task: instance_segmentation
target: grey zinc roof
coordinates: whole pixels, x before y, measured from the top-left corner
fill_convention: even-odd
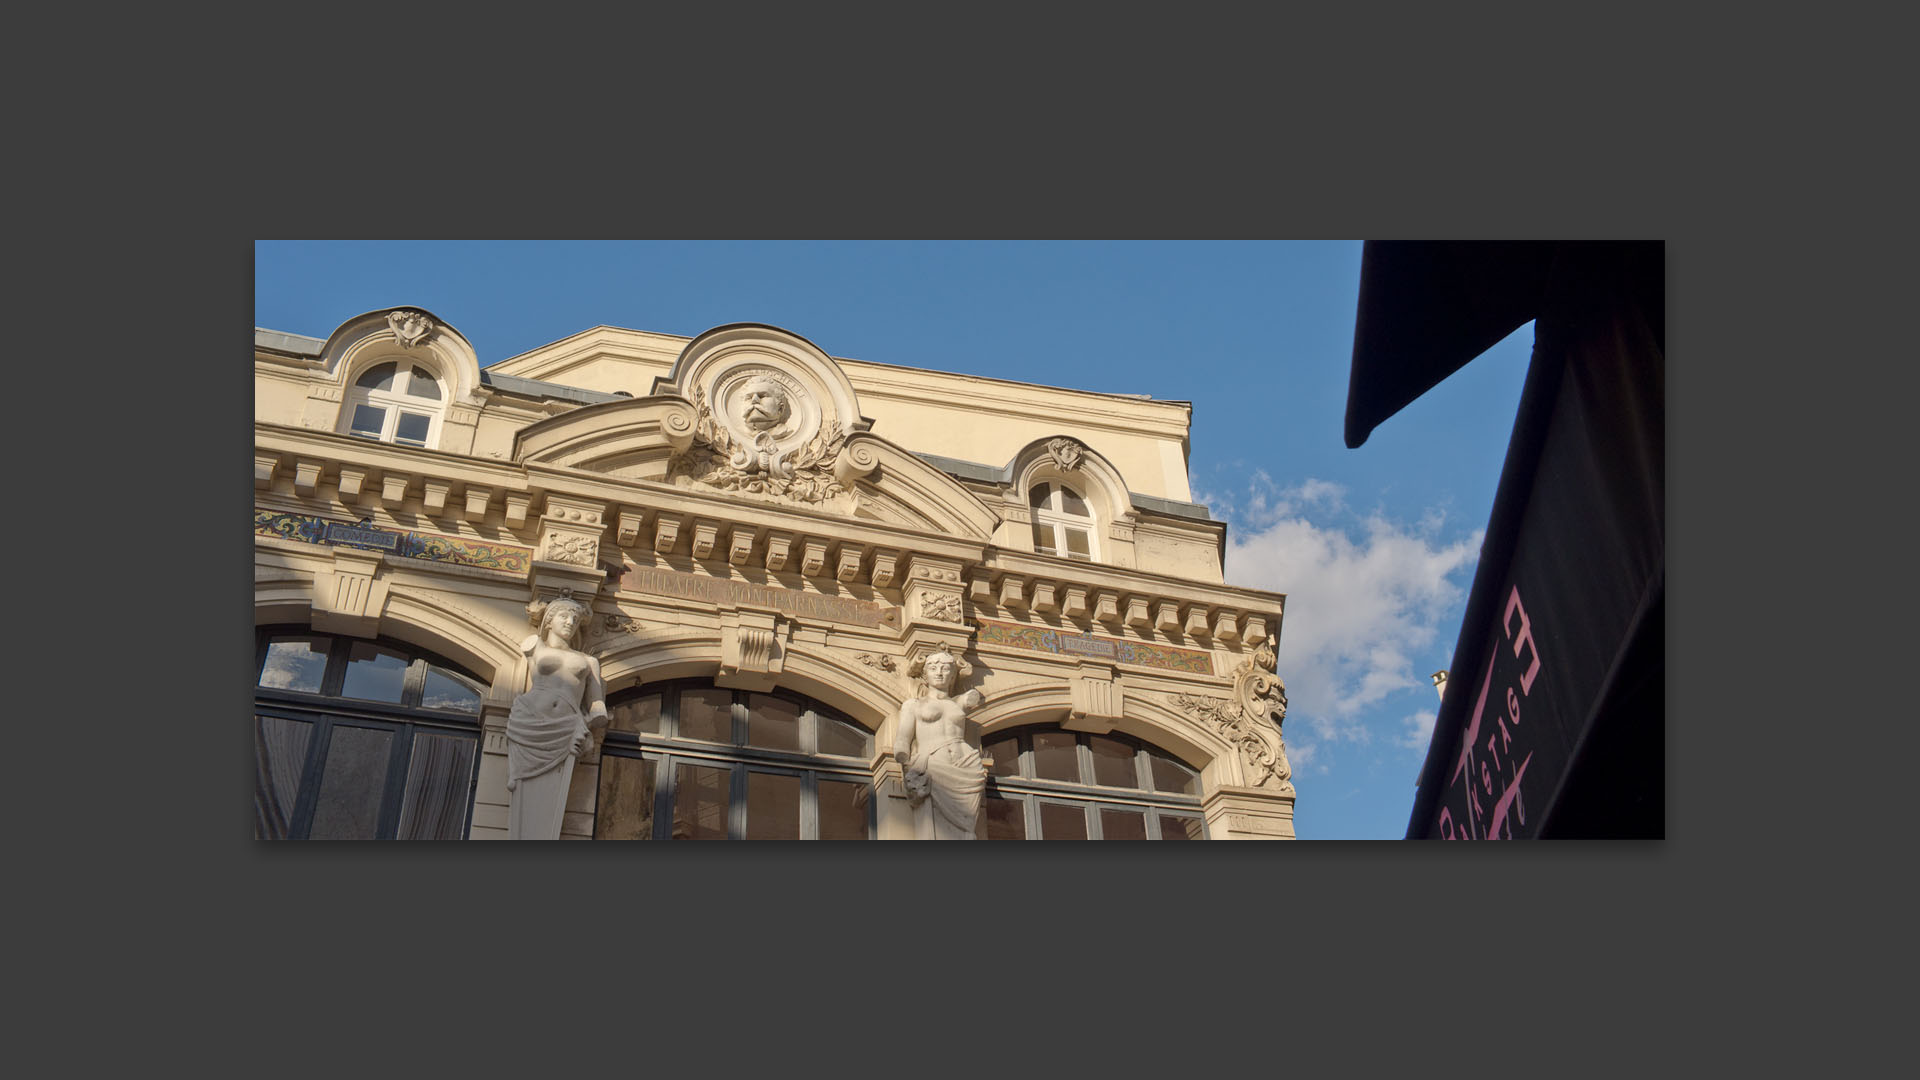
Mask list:
[[[946,473],[960,479],[985,483],[1008,484],[1013,480],[1011,465],[993,466],[927,453],[914,452],[915,456]],[[1161,498],[1129,491],[1129,497],[1134,506],[1165,515],[1200,521],[1212,521],[1208,508],[1201,504]]]

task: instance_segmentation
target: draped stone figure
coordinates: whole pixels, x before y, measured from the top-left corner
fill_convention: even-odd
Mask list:
[[[960,662],[944,648],[912,663],[907,674],[920,679],[920,693],[903,703],[896,726],[894,756],[904,769],[904,783],[914,818],[916,839],[972,840],[988,775],[980,751],[965,741],[966,714],[983,704],[983,696],[974,688],[957,698],[952,696]]]
[[[578,636],[589,612],[585,605],[565,596],[545,605],[538,632],[522,643],[525,689],[512,703],[505,731],[508,743],[509,838],[514,839],[558,839],[575,761],[592,747],[592,728],[606,724],[605,692],[597,659],[577,649]]]

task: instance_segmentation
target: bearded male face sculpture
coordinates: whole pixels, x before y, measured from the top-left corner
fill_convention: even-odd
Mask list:
[[[748,380],[741,388],[738,396],[741,422],[756,433],[769,431],[782,425],[791,416],[791,406],[786,388],[775,380],[765,376],[757,376]]]

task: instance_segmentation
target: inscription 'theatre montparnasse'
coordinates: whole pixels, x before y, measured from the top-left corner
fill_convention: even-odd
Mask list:
[[[893,607],[842,597],[829,596],[780,587],[629,565],[620,578],[620,590],[681,598],[711,604],[745,604],[782,611],[799,617],[874,627],[883,626],[899,628],[899,613]]]

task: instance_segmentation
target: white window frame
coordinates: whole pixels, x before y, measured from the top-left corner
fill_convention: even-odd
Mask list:
[[[1078,488],[1069,486],[1057,479],[1037,478],[1028,485],[1026,497],[1034,526],[1050,526],[1058,542],[1053,553],[1044,552],[1030,529],[1028,538],[1036,553],[1089,562],[1100,562],[1102,558],[1099,539],[1100,525],[1098,517],[1093,510],[1093,502]],[[1088,538],[1088,554],[1084,559],[1067,551],[1065,530],[1068,526],[1083,531]],[[1070,491],[1089,509],[1084,517],[1065,512],[1062,491]],[[1032,505],[1032,490],[1044,484],[1050,487],[1044,508]]]
[[[409,358],[383,358],[363,368],[348,385],[344,394],[338,429],[341,433],[389,444],[437,448],[450,389],[446,380],[438,376],[430,366]],[[424,442],[402,441],[397,436],[397,426],[403,409],[407,412],[428,417],[428,428]],[[382,431],[377,439],[370,434],[355,430],[353,422],[358,409],[362,405],[383,409]],[[376,390],[358,385],[368,373],[389,364],[395,365],[395,372],[391,389]],[[431,377],[438,394],[438,398],[426,398],[410,393],[416,369]]]

